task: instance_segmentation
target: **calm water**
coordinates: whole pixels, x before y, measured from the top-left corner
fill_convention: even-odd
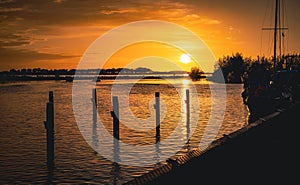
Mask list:
[[[123,164],[117,167],[110,161],[93,150],[88,143],[96,142],[86,140],[81,133],[75,119],[72,106],[72,83],[60,81],[49,81],[45,82],[23,82],[0,84],[0,100],[1,104],[0,111],[1,134],[0,139],[0,183],[18,184],[39,183],[91,183],[120,184],[128,181],[160,165],[159,164],[149,165],[141,167],[130,166]],[[145,80],[134,85],[130,92],[129,99],[130,110],[136,118],[152,122],[154,93],[157,91],[161,93],[162,102],[162,109],[165,113],[161,123],[161,140],[167,138],[179,124],[180,133],[176,136],[185,142],[188,132],[183,115],[185,111],[183,98],[186,87],[188,89],[191,82],[186,80],[175,82],[178,84],[177,90],[165,81]],[[241,96],[242,84],[227,84],[227,93],[226,111],[222,126],[216,138],[241,128],[246,124],[248,113],[246,108],[243,104]],[[189,149],[198,147],[200,141],[211,112],[211,100],[208,82],[202,81],[194,84],[196,88],[197,94],[191,92],[191,99],[197,97],[200,105],[200,112],[191,105],[191,114],[199,114],[200,116],[193,134],[188,145],[184,145],[175,156],[181,155]],[[54,91],[55,111],[55,168],[52,172],[47,170],[46,161],[46,135],[44,126],[45,116],[45,105],[48,100],[48,91]],[[99,118],[108,132],[112,134],[111,99],[111,90],[113,81],[103,81],[97,83],[96,89],[98,93],[97,97]],[[120,135],[122,142],[138,146],[150,145],[154,143],[155,130],[148,123],[149,131],[143,131],[130,129],[130,125],[121,124]],[[142,151],[136,150],[142,154],[159,158],[157,151]],[[80,125],[81,130],[88,130],[92,127],[90,123],[86,125]],[[161,150],[173,150],[172,145],[162,146]],[[91,109],[87,108],[86,112],[91,112]]]

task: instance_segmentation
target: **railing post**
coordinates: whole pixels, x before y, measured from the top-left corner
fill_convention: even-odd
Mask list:
[[[44,123],[46,131],[47,137],[47,167],[49,168],[53,168],[54,166],[54,104],[53,91],[50,91],[49,94],[49,101],[46,106],[46,120]]]
[[[155,92],[155,102],[156,118],[156,138],[160,138],[160,94],[159,92]]]

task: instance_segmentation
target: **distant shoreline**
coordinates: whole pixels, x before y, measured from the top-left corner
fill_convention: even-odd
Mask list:
[[[189,76],[180,74],[172,75],[154,75],[150,74],[144,75],[133,75],[127,74],[129,75],[99,75],[96,79],[95,76],[89,75],[75,76],[75,80],[89,80],[94,81],[109,80],[113,80],[117,78],[120,79],[182,79],[189,78]],[[74,76],[73,75],[67,76],[68,75],[62,76],[44,75],[42,76],[0,76],[0,82],[4,82],[23,81],[64,81],[71,82],[74,80]],[[199,78],[206,78],[206,76],[202,76]]]
[[[147,75],[149,76],[135,75],[128,75],[124,76],[116,75],[114,76],[110,75],[106,75],[108,76],[103,75],[97,79],[92,77],[84,77],[76,78],[76,80],[96,81],[98,82],[108,80],[123,79],[123,80],[138,79],[147,79],[151,80],[151,79],[155,80],[156,79],[188,79],[194,81],[199,81],[205,79],[209,81],[218,83],[222,83],[223,82],[215,81],[212,77],[208,76],[201,76],[198,80],[194,80],[188,76],[178,76],[180,75],[174,76],[170,76],[172,75],[166,76],[155,76]],[[14,76],[16,77],[0,77],[0,84],[14,82],[20,82],[41,81],[58,81],[73,82],[74,78],[69,76],[61,77],[57,78],[49,76],[48,77],[44,76],[45,77],[18,77]],[[225,84],[242,84],[242,82],[225,82]]]

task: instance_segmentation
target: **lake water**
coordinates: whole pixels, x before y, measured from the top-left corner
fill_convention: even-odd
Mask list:
[[[20,82],[0,84],[0,100],[1,104],[0,111],[1,134],[0,139],[0,184],[59,183],[73,183],[122,184],[155,168],[164,163],[164,159],[160,158],[161,151],[171,152],[178,143],[172,140],[173,144],[167,145],[162,144],[160,150],[136,150],[137,155],[150,156],[159,163],[151,164],[139,167],[138,162],[144,159],[126,154],[120,156],[122,163],[116,167],[113,162],[94,150],[91,146],[97,141],[96,145],[111,151],[110,143],[101,142],[101,127],[95,128],[98,135],[96,139],[89,138],[89,134],[84,133],[92,130],[92,124],[88,121],[84,124],[77,124],[72,107],[72,83],[61,81],[43,81],[39,82]],[[130,111],[134,118],[128,120],[129,124],[120,124],[120,137],[122,142],[136,146],[150,146],[155,143],[154,112],[154,92],[160,92],[161,98],[161,107],[163,114],[161,120],[161,141],[167,139],[178,127],[179,132],[175,137],[185,143],[189,133],[186,124],[184,97],[185,90],[191,88],[192,83],[196,90],[191,92],[191,115],[199,115],[199,120],[194,125],[195,130],[188,143],[182,146],[173,157],[181,155],[190,149],[197,148],[206,128],[207,122],[210,118],[212,101],[209,82],[205,81],[192,82],[188,80],[176,80],[176,89],[166,81],[160,80],[142,80],[132,86],[128,99]],[[227,94],[225,116],[216,138],[239,129],[247,124],[248,111],[242,101],[241,94],[243,88],[242,84],[226,84],[226,90]],[[55,170],[48,171],[46,163],[46,131],[44,126],[45,116],[45,108],[48,98],[48,91],[54,91],[55,113]],[[114,81],[98,81],[96,86],[97,92],[98,118],[108,132],[112,134],[112,118],[110,113],[112,109],[111,100],[111,91]],[[132,129],[135,118],[145,121],[144,130]],[[93,108],[90,107],[82,112],[80,118],[86,118]],[[131,82],[125,80],[113,86],[117,87]],[[200,109],[194,106],[195,98],[198,99]],[[120,111],[125,111],[124,104],[120,104]],[[126,160],[131,160],[131,165],[126,165]]]

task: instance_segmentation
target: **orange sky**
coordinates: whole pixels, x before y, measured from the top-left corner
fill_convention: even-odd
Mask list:
[[[272,20],[274,3],[272,0],[254,0],[250,1],[230,0],[212,0],[208,1],[202,0],[171,0],[153,1],[147,0],[135,1],[131,0],[125,1],[107,1],[101,0],[97,1],[61,0],[30,1],[24,0],[0,0],[0,71],[16,68],[32,68],[36,67],[53,69],[68,68],[76,68],[82,55],[90,44],[97,38],[109,30],[126,23],[144,20],[156,20],[169,21],[184,26],[197,34],[210,48],[217,58],[240,51],[246,56],[250,56],[254,58],[258,55],[272,56],[272,31],[261,31],[261,27],[271,27],[273,24]],[[299,1],[286,0],[284,8],[287,16],[285,24],[290,29],[285,34],[285,52],[300,52],[300,28],[298,20],[300,14],[298,10]],[[121,67],[125,65],[120,58],[126,58],[127,61],[136,57],[133,53],[141,54],[143,49],[133,46],[132,51],[122,52],[115,60],[111,59],[106,67]],[[163,52],[167,48],[152,45],[150,50]],[[178,62],[180,54],[175,54],[168,58],[173,61]],[[188,70],[192,65],[181,66]],[[179,40],[185,38],[173,38]],[[170,68],[165,66],[166,70]]]
[[[117,67],[135,68],[140,67],[145,67],[155,69],[159,71],[164,71],[169,69],[174,70],[180,70],[184,69],[188,70],[194,66],[202,67],[197,65],[191,58],[191,62],[185,64],[181,62],[180,57],[184,52],[176,48],[166,45],[158,43],[152,42],[146,42],[134,44],[124,48],[117,52],[105,63],[104,68],[108,68],[112,66]],[[138,50],[140,52],[135,52]]]

